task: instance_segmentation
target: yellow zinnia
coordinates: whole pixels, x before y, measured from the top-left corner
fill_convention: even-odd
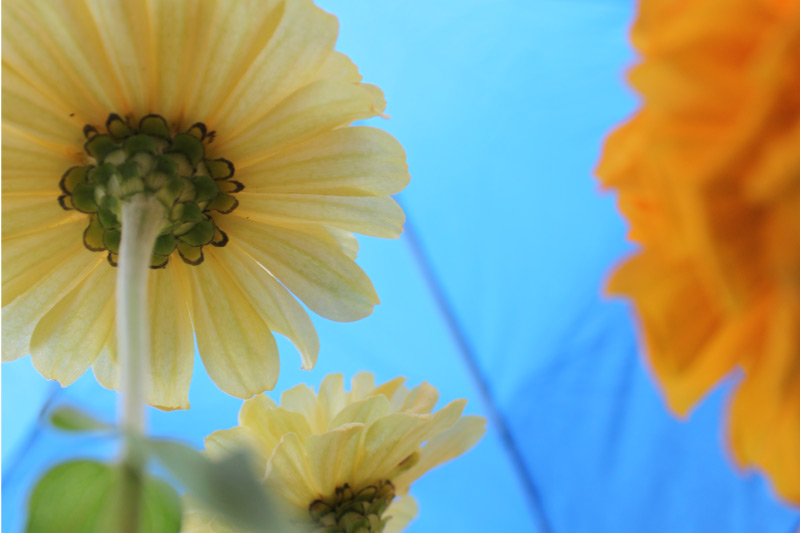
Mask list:
[[[352,122],[381,114],[385,105],[380,89],[364,83],[350,59],[334,50],[338,21],[306,0],[211,1],[197,2],[101,0],[9,0],[3,2],[2,306],[3,361],[14,360],[30,352],[34,366],[45,376],[68,386],[91,366],[99,382],[110,389],[119,387],[114,324],[115,263],[120,233],[118,212],[119,194],[137,190],[159,190],[159,200],[170,207],[169,220],[155,245],[149,287],[152,344],[147,403],[164,408],[187,408],[195,339],[210,378],[223,390],[242,399],[275,387],[279,366],[273,331],[288,337],[300,352],[304,369],[315,365],[319,342],[308,315],[289,290],[315,312],[334,321],[354,321],[370,314],[378,299],[367,276],[354,262],[358,246],[351,232],[396,239],[405,216],[389,195],[402,191],[409,179],[403,149],[390,135],[371,127],[344,127]]]
[[[485,429],[485,419],[475,416],[460,416],[467,400],[455,400],[433,414],[439,392],[426,383],[409,390],[400,377],[375,387],[373,374],[362,372],[353,377],[350,392],[345,391],[341,374],[328,375],[323,381],[318,395],[303,384],[282,393],[280,407],[264,394],[246,401],[239,414],[239,426],[211,434],[206,440],[207,453],[218,458],[242,448],[253,451],[265,484],[297,526],[313,531],[399,532],[416,513],[414,500],[406,495],[412,482],[432,468],[465,452],[479,440]],[[232,531],[199,508],[189,507],[182,531],[189,533]]]
[[[731,405],[729,428],[733,452],[740,463],[766,469],[781,496],[800,504],[800,382],[796,379],[800,364],[800,155],[800,100],[797,89],[800,78],[800,4],[778,0],[713,0],[707,2],[643,0],[632,37],[643,58],[630,77],[643,100],[642,108],[633,119],[609,137],[598,172],[605,184],[618,190],[620,206],[632,224],[631,236],[642,248],[613,275],[609,289],[632,297],[642,323],[647,351],[671,407],[682,416],[721,378],[738,365],[745,374]]]

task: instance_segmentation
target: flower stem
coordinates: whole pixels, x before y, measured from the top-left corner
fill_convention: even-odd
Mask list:
[[[149,267],[154,243],[164,222],[165,212],[163,207],[153,196],[138,194],[122,202],[121,213],[121,226],[122,230],[118,261],[116,305],[116,321],[122,397],[120,412],[121,424],[124,434],[122,453],[121,521],[119,531],[123,533],[139,533],[145,464],[146,460],[136,441],[144,435],[145,425],[145,383],[150,357],[149,315],[147,305]]]

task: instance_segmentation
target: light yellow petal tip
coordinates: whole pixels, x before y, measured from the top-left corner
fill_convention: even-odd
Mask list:
[[[372,110],[374,114],[380,116],[385,119],[390,119],[389,115],[384,114],[387,104],[383,91],[377,86],[370,84],[362,84],[360,86],[367,91],[372,99]]]

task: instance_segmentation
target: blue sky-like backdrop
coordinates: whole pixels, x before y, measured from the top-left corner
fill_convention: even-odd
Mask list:
[[[464,531],[663,533],[683,532],[788,533],[798,530],[800,511],[779,501],[760,474],[737,472],[725,450],[723,411],[736,376],[723,383],[683,422],[669,416],[638,347],[629,307],[601,296],[607,271],[631,249],[612,197],[601,192],[592,174],[605,134],[635,108],[636,99],[624,83],[624,68],[634,60],[627,37],[635,6],[631,0],[412,0],[324,1],[319,4],[340,18],[339,50],[354,59],[366,81],[379,85],[387,95],[389,120],[369,121],[397,136],[407,151],[413,181],[399,197],[409,222],[400,242],[361,238],[359,262],[374,282],[382,302],[368,319],[348,325],[315,318],[322,347],[316,369],[301,372],[299,358],[289,343],[280,339],[282,372],[272,397],[300,382],[317,386],[327,372],[373,371],[380,381],[407,375],[411,386],[427,380],[440,390],[442,404],[459,397],[469,398],[468,412],[490,417],[488,435],[468,454],[429,473],[411,489],[421,509],[409,533]],[[66,390],[38,376],[27,357],[2,367],[2,529],[7,533],[23,531],[25,498],[37,477],[52,464],[71,456],[114,456],[115,446],[102,439],[64,436],[43,425],[38,416],[44,404],[76,403],[111,421],[115,415],[117,394],[99,387],[90,372]],[[148,410],[152,433],[183,438],[199,448],[208,432],[234,426],[241,401],[224,395],[208,378],[197,358],[189,411],[166,413]]]

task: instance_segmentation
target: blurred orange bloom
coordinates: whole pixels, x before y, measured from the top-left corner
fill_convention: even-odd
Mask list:
[[[684,416],[715,383],[737,366],[745,376],[735,393],[730,410],[729,430],[733,454],[742,465],[762,468],[771,476],[781,496],[800,503],[800,2],[784,0],[642,0],[631,37],[642,59],[630,72],[630,80],[642,98],[641,110],[608,138],[598,172],[603,184],[618,191],[620,208],[631,223],[630,237],[641,246],[613,275],[608,290],[632,298],[641,322],[647,352],[672,410]]]

